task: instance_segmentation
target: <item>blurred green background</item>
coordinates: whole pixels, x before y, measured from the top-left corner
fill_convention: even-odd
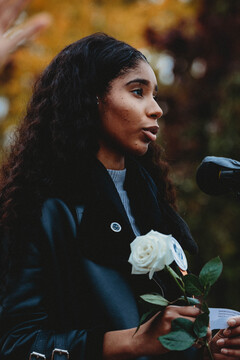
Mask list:
[[[240,33],[240,4],[238,0],[108,0],[33,0],[18,19],[20,22],[40,11],[47,11],[54,17],[52,26],[32,42],[27,43],[11,56],[0,72],[0,142],[3,147],[7,145],[15,126],[23,115],[30,95],[32,86],[41,71],[53,57],[58,52],[67,44],[93,32],[102,31],[127,42],[143,51],[155,70],[159,84],[159,102],[164,112],[164,116],[160,121],[160,135],[158,140],[166,150],[166,157],[171,166],[171,176],[177,188],[179,211],[188,223],[200,249],[198,258],[189,256],[190,269],[197,274],[205,262],[218,255],[223,261],[224,269],[220,279],[211,291],[209,298],[209,306],[226,307],[240,310],[240,248],[239,244],[240,230],[240,201],[232,194],[216,197],[205,195],[198,189],[195,179],[196,170],[202,159],[208,155],[221,156],[240,160],[240,43],[238,37]]]

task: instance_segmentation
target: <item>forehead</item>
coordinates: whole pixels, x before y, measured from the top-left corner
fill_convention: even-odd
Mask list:
[[[117,85],[125,85],[134,80],[140,79],[145,80],[149,83],[149,87],[150,85],[154,90],[157,86],[157,82],[156,77],[153,70],[150,65],[146,62],[144,61],[140,61],[136,67],[131,69],[128,69],[126,74],[121,75],[112,81],[112,86]]]

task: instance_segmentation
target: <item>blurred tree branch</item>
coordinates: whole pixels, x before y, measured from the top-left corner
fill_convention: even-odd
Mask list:
[[[48,27],[51,23],[51,16],[47,13],[43,12],[31,17],[31,18],[22,24],[16,26],[15,22],[24,8],[26,7],[30,0],[0,0],[0,67],[2,67],[7,61],[11,53],[12,53],[21,45],[32,39],[43,30]]]

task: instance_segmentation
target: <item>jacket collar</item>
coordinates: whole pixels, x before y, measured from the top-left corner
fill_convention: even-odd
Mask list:
[[[125,185],[128,195],[133,214],[140,229],[142,234],[145,234],[151,230],[155,230],[161,232],[165,232],[163,217],[158,203],[157,192],[157,188],[153,188],[149,185],[149,181],[146,170],[137,162],[131,158],[127,158],[127,173]]]
[[[179,241],[183,248],[187,250],[191,253],[195,253],[199,250],[194,240],[186,223],[178,214],[164,199],[160,198],[156,185],[144,167],[138,163],[135,159],[129,157],[126,161],[127,171],[125,185],[128,195],[132,212],[138,226],[142,234],[146,234],[149,230],[155,230],[167,234],[171,234]],[[91,168],[90,183],[93,190],[94,202],[100,201],[102,203],[107,203],[120,215],[121,219],[128,228],[133,240],[135,236],[125,210],[115,186],[107,170],[101,162],[95,159]]]
[[[132,231],[132,229],[127,215],[117,190],[112,179],[107,170],[104,166],[100,161],[96,159],[91,173],[91,179],[90,181],[93,186],[93,192],[97,197],[98,201],[103,202],[106,204],[110,204],[119,214],[123,220],[128,226],[130,231]]]
[[[149,185],[149,176],[144,168],[135,160],[129,157],[126,161],[126,166],[127,170],[125,183],[124,186],[127,192],[129,199],[132,212],[138,226],[142,234],[145,234],[152,229],[158,231],[166,233],[166,231],[162,215],[159,207],[157,195],[157,188]],[[92,172],[91,178],[94,185],[94,191],[100,201],[105,201],[105,203],[111,204],[121,216],[125,223],[129,226],[131,232],[132,229],[127,215],[117,190],[112,179],[107,170],[101,162],[96,159]]]

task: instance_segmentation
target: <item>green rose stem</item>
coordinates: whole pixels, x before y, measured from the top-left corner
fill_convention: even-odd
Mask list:
[[[207,340],[208,339],[205,339],[204,344],[207,350],[209,356],[211,360],[214,360],[211,349],[210,348],[209,344]]]
[[[164,292],[162,287],[158,281],[156,277],[156,276],[155,272],[152,278],[158,286],[160,289],[163,296],[164,296]]]
[[[174,270],[168,266],[165,266],[165,267],[168,272],[172,277],[179,288],[183,294],[185,300],[188,305],[190,304],[189,302],[186,294],[184,282],[182,280]],[[181,285],[180,283],[181,281]]]

